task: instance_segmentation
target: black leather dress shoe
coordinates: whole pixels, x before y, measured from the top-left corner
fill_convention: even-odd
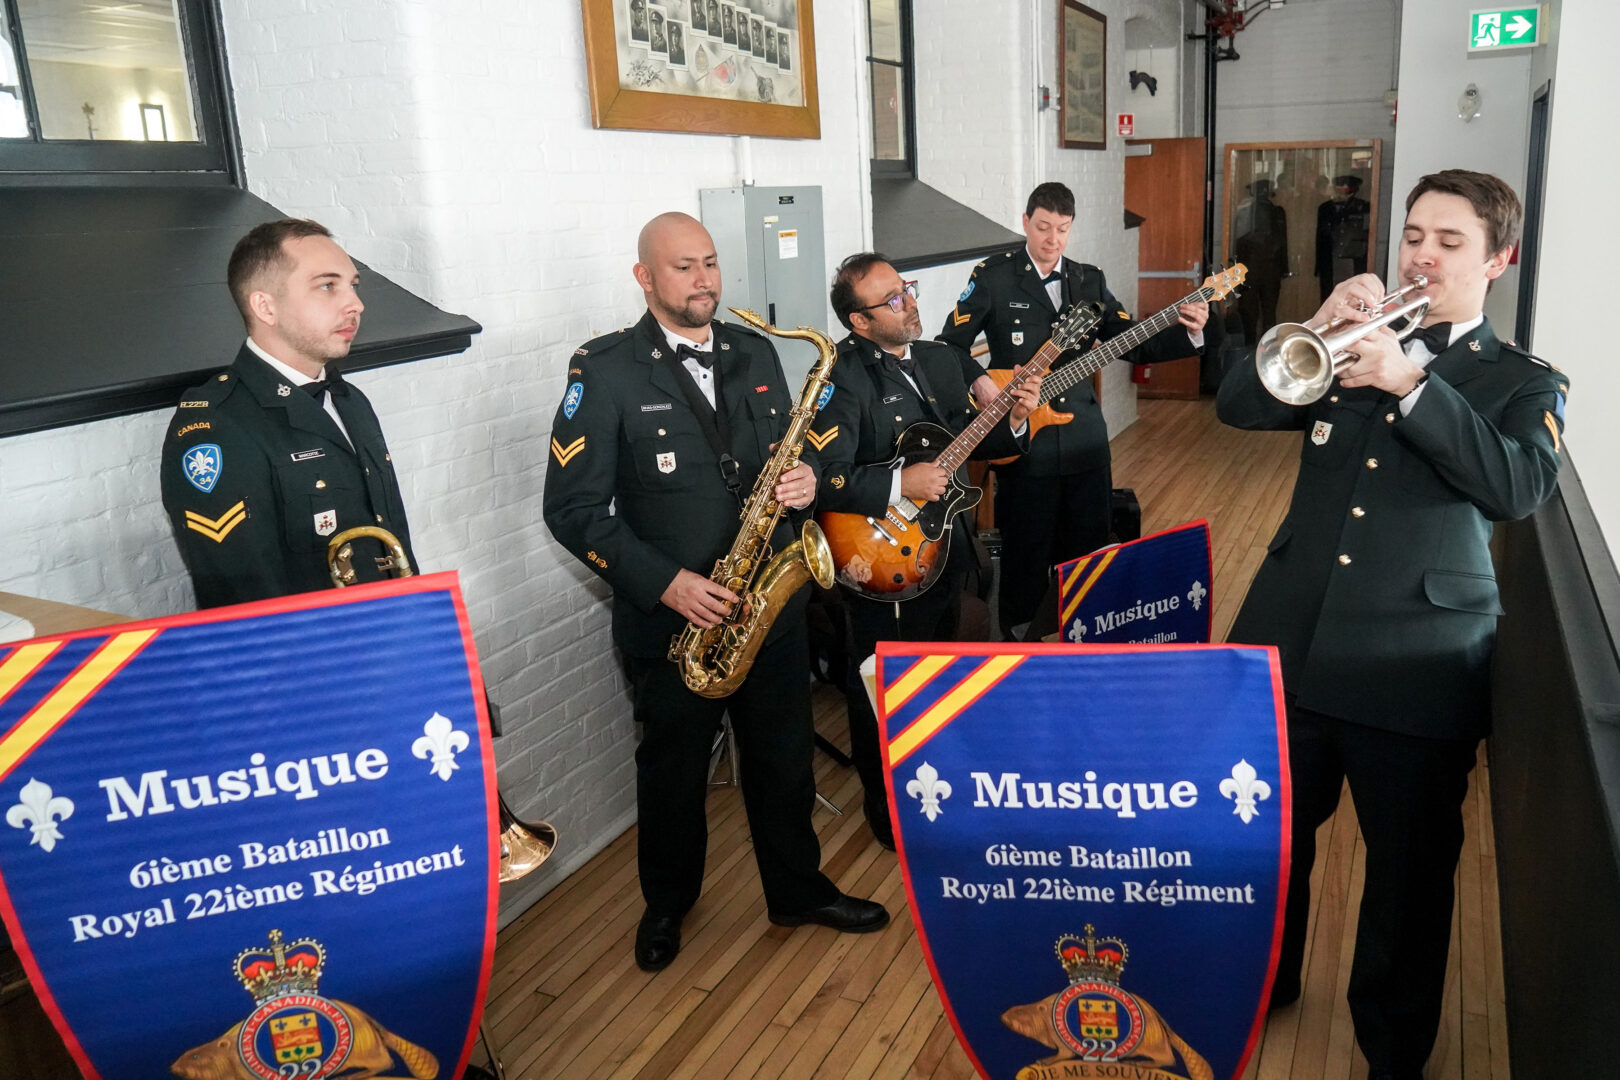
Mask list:
[[[634,953],[637,965],[644,971],[655,972],[667,967],[675,958],[679,951],[681,916],[656,915],[649,911],[643,915],[637,930]]]
[[[865,933],[879,931],[889,923],[889,914],[881,904],[841,894],[838,899],[828,905],[793,914],[768,912],[769,920],[776,925],[794,927],[809,923],[827,926],[844,933]]]

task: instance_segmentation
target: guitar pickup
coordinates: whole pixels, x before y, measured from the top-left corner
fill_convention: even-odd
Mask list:
[[[891,546],[899,546],[899,542],[885,527],[884,523],[872,517],[868,516],[866,520],[873,528],[876,533],[886,541]]]

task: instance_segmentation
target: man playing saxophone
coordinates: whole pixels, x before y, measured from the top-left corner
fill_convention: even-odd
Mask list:
[[[788,425],[796,388],[788,386],[772,344],[754,331],[715,320],[721,280],[713,242],[700,222],[682,213],[654,217],[640,233],[635,274],[649,309],[636,326],[590,341],[570,358],[566,394],[555,416],[544,498],[544,519],[558,541],[614,588],[613,635],[626,659],[642,740],[637,750],[638,867],[646,908],[636,936],[637,965],[654,972],[672,963],[679,949],[681,920],[700,894],[707,838],[705,804],[710,751],[723,714],[729,711],[739,750],[743,797],[769,915],[778,925],[824,924],[849,933],[879,930],[889,921],[883,906],[843,895],[819,869],[819,843],[811,823],[814,792],[807,644],[801,592],[778,617],[742,685],[731,696],[715,700],[690,692],[668,654],[672,638],[689,622],[702,627],[718,626],[739,598],[707,575],[738,534],[740,506]],[[781,475],[774,494],[785,507],[801,511],[815,501],[816,473],[810,456]],[[771,539],[778,551],[795,539],[786,516]]]

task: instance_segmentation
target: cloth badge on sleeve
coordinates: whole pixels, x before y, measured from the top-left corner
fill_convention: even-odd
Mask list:
[[[829,383],[822,391],[817,400],[816,407],[818,411],[825,408],[832,398],[836,389],[834,384]]]
[[[656,463],[658,470],[662,473],[673,473],[676,468],[676,461],[674,452],[659,453],[656,457]]]
[[[582,382],[574,382],[568,389],[563,404],[563,412],[566,418],[572,419],[583,397],[584,389]]]
[[[835,425],[820,435],[812,430],[807,432],[806,437],[809,442],[818,452],[824,450],[826,446],[839,435],[839,426]]]
[[[318,512],[314,516],[315,532],[321,536],[328,536],[336,532],[337,522],[335,509],[329,509]]]
[[[552,454],[560,467],[566,467],[568,463],[584,449],[586,437],[582,435],[565,447],[554,437],[551,441]]]
[[[1323,445],[1328,441],[1333,425],[1325,421],[1317,421],[1312,430],[1311,435],[1311,441],[1316,445]]]
[[[197,489],[206,494],[213,490],[222,472],[222,450],[218,444],[198,444],[185,452],[181,462],[185,478]]]
[[[958,297],[957,304],[966,301],[974,291],[976,286],[976,281],[971,278],[967,285]]]

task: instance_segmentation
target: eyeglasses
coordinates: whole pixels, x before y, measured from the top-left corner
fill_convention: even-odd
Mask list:
[[[904,312],[906,296],[916,300],[919,295],[918,282],[914,280],[903,282],[902,292],[884,301],[855,309],[861,312],[867,312],[874,308],[886,305],[896,313]]]

